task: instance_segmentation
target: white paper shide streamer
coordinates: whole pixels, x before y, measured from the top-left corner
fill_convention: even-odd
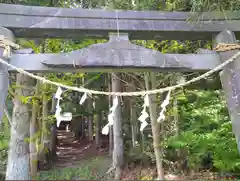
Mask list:
[[[61,113],[62,110],[60,106],[60,100],[62,100],[61,94],[62,96],[63,91],[61,87],[58,87],[58,89],[55,95],[55,97],[57,100],[56,110],[55,113],[55,117],[57,121],[57,126],[58,128],[62,120],[63,121],[71,121],[72,119],[72,113],[70,112],[66,112],[62,114]]]
[[[139,118],[137,119],[141,122],[140,131],[143,131],[144,129],[148,124],[146,120],[149,116],[149,115],[146,110],[147,107],[149,107],[149,96],[147,95],[145,95],[144,100],[143,109]]]
[[[87,98],[87,93],[84,93],[79,102],[80,105],[82,105],[85,101]]]
[[[59,100],[62,99],[61,95],[63,92],[62,88],[60,87],[59,86],[55,94],[55,98]]]
[[[113,100],[113,105],[110,109],[110,113],[108,115],[108,124],[104,126],[102,130],[102,134],[107,135],[108,135],[109,131],[109,128],[112,124],[113,126],[114,118],[114,112],[116,109],[119,103],[118,97],[116,95],[115,98]]]
[[[169,105],[170,101],[170,97],[171,91],[169,91],[164,101],[162,102],[161,107],[162,109],[157,120],[157,122],[163,122],[165,119],[165,114],[164,114],[166,110],[167,105]]]
[[[89,95],[89,97],[91,97],[91,93],[89,93],[85,92],[81,98],[79,102],[80,106],[81,105],[85,102]],[[95,106],[94,104],[93,107]]]

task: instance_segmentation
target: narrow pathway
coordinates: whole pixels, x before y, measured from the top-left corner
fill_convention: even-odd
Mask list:
[[[111,165],[112,161],[111,157],[107,156],[107,149],[97,149],[94,141],[90,144],[87,138],[80,141],[75,139],[72,133],[64,130],[60,130],[62,131],[57,131],[58,140],[57,153],[57,160],[53,163],[53,167],[49,170],[44,170],[38,173],[38,180],[92,180],[94,179],[101,180],[104,176]]]
[[[73,166],[77,164],[83,160],[93,157],[99,156],[101,155],[105,155],[107,151],[107,149],[97,149],[94,140],[91,144],[87,139],[88,138],[81,140],[76,140],[72,132],[68,132],[64,130],[58,130],[57,132],[58,140],[57,155],[57,159],[56,164],[55,162],[56,167],[68,167]]]

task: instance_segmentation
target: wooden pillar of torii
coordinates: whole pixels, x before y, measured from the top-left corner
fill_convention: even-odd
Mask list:
[[[232,123],[232,128],[234,135],[235,133],[238,149],[240,153],[240,58],[239,56],[236,60],[229,64],[225,67],[223,69],[220,73],[220,77],[225,96],[227,101],[227,105],[229,113],[230,118]],[[215,48],[218,44],[222,43],[229,44],[237,44],[237,41],[235,35],[232,31],[228,30],[225,30],[217,35],[214,40],[213,45]],[[226,61],[239,51],[240,50],[234,50],[232,51],[219,52],[220,57],[220,60],[222,63]]]
[[[0,27],[0,58],[6,61],[9,61],[10,58],[12,53],[12,48],[11,44],[15,39],[13,34],[10,30],[6,29],[7,28]],[[5,104],[8,93],[9,80],[8,67],[2,64],[0,64],[0,125],[4,114]]]
[[[6,180],[14,180],[18,179],[23,180],[28,180],[30,177],[29,172],[29,143],[25,139],[29,137],[29,127],[30,119],[29,104],[25,104],[18,98],[21,96],[31,96],[31,91],[30,87],[34,82],[31,78],[22,74],[17,75],[15,94],[14,107],[12,116],[11,129],[11,137],[9,145],[10,148],[8,152],[8,161],[6,175]],[[15,40],[12,32],[6,28],[0,27],[0,48],[1,52],[0,56],[1,60],[9,61],[12,55],[12,49],[17,49],[20,47],[14,43]],[[5,64],[0,64],[0,119],[2,120],[4,112],[6,99],[7,99],[8,87],[9,81],[8,68]]]

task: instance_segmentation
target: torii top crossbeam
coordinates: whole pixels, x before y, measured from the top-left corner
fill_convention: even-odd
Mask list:
[[[82,37],[108,38],[109,33],[118,31],[129,34],[129,39],[143,39],[147,40],[152,39],[173,40],[211,40],[213,35],[225,30],[227,28],[235,33],[237,36],[240,35],[240,12],[229,12],[225,13],[213,12],[199,14],[186,12],[168,12],[146,11],[122,11],[98,9],[64,8],[29,6],[6,4],[0,4],[0,26],[5,27],[13,31],[13,32],[16,37],[32,38],[42,38],[46,37],[51,38],[65,38],[78,39]],[[200,21],[186,21],[193,16]],[[229,20],[226,21],[226,16]]]

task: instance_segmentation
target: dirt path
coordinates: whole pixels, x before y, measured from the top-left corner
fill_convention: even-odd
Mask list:
[[[55,162],[56,167],[66,167],[73,166],[84,160],[94,157],[99,156],[106,155],[107,151],[107,149],[97,149],[94,140],[91,144],[87,139],[87,138],[80,141],[75,139],[72,132],[67,132],[64,130],[58,130],[58,144],[59,142],[57,149],[57,159],[56,164]]]
[[[37,176],[38,180],[96,180],[94,179],[100,180],[104,177],[112,162],[112,159],[106,154],[108,149],[97,149],[94,141],[91,143],[88,142],[88,140],[76,140],[71,132],[62,131],[58,131],[58,139],[57,156],[57,160],[53,163],[53,167],[49,170],[43,170],[39,172]]]

